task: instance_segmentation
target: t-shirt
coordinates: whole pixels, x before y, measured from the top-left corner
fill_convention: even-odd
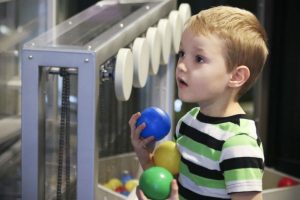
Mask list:
[[[257,136],[255,123],[253,120],[247,119],[245,115],[241,114],[225,117],[214,117],[206,116],[200,112],[200,108],[196,107],[191,110],[184,116],[179,121],[176,128],[175,140],[181,155],[180,170],[178,181],[180,199],[197,200],[203,199],[207,200],[214,199],[230,199],[230,193],[239,192],[262,191],[262,180],[264,164],[264,158],[262,144]]]

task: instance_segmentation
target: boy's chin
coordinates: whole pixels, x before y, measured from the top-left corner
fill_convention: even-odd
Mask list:
[[[178,97],[182,102],[189,103],[194,103],[196,102],[192,99],[186,96],[180,95],[178,95]]]

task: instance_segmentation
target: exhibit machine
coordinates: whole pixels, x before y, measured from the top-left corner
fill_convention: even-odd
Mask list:
[[[190,6],[186,4],[177,5],[176,0],[146,1],[113,1],[101,1],[56,26],[47,32],[26,43],[23,48],[21,65],[22,99],[22,199],[27,200],[59,199],[98,200],[126,199],[131,197],[110,190],[102,185],[109,179],[125,171],[130,172],[133,177],[138,176],[139,166],[132,149],[128,121],[132,113],[143,110],[146,106],[157,106],[165,110],[172,116],[175,83],[174,79],[176,57],[179,47],[183,24],[191,14]]]

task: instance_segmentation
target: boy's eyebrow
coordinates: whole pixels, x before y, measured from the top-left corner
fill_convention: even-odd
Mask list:
[[[206,51],[202,48],[197,46],[196,48],[195,46],[195,50],[203,52],[204,52]]]
[[[200,52],[200,53],[205,55],[206,53],[205,49],[204,49],[200,47],[196,47],[194,48],[196,52]]]
[[[204,51],[204,49],[200,47],[196,47],[193,49],[197,50],[205,52]],[[183,46],[181,42],[180,41],[179,47],[182,48],[182,46]]]
[[[194,47],[194,49],[196,52],[200,52],[205,55],[206,53],[206,52],[202,47],[196,46],[198,47]],[[182,49],[183,47],[181,42],[180,41],[179,49]]]

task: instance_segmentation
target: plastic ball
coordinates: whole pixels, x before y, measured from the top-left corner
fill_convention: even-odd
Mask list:
[[[120,186],[116,188],[115,191],[116,192],[121,193],[127,190],[125,188],[124,186]]]
[[[103,184],[104,187],[111,190],[114,190],[111,185],[110,185],[107,183]]]
[[[278,187],[282,187],[293,186],[299,184],[297,181],[291,178],[287,177],[285,177],[281,178],[278,182]]]
[[[153,160],[155,165],[158,166],[163,167],[170,171],[173,175],[175,175],[179,173],[180,155],[180,154],[176,146],[176,143],[171,141],[164,141],[158,145],[154,151]]]
[[[138,126],[143,123],[147,124],[146,125],[146,126],[143,130],[140,135],[141,137],[146,138],[150,136],[154,136],[156,141],[160,140],[166,136],[169,133],[171,126],[170,118],[166,112],[161,109],[157,107],[149,107],[144,110],[141,114],[137,121],[136,126]]]
[[[128,181],[133,179],[133,178],[129,173],[129,172],[125,170],[122,174],[121,179],[121,180],[123,184],[123,185],[127,183]]]
[[[125,184],[125,189],[129,192],[131,192],[138,184],[138,180],[134,179],[130,180]]]
[[[147,168],[142,174],[139,181],[140,185],[139,184],[140,188],[143,192],[149,199],[156,200],[164,200],[168,198],[170,194],[171,190],[171,183],[173,179],[173,177],[171,173],[167,170],[161,167],[154,166],[156,167]]]
[[[122,182],[118,179],[117,178],[113,178],[109,180],[105,185],[105,187],[110,188],[108,189],[115,190],[117,188],[122,186]]]
[[[129,192],[125,190],[126,191],[122,191],[121,194],[125,196],[129,196],[130,193]]]

